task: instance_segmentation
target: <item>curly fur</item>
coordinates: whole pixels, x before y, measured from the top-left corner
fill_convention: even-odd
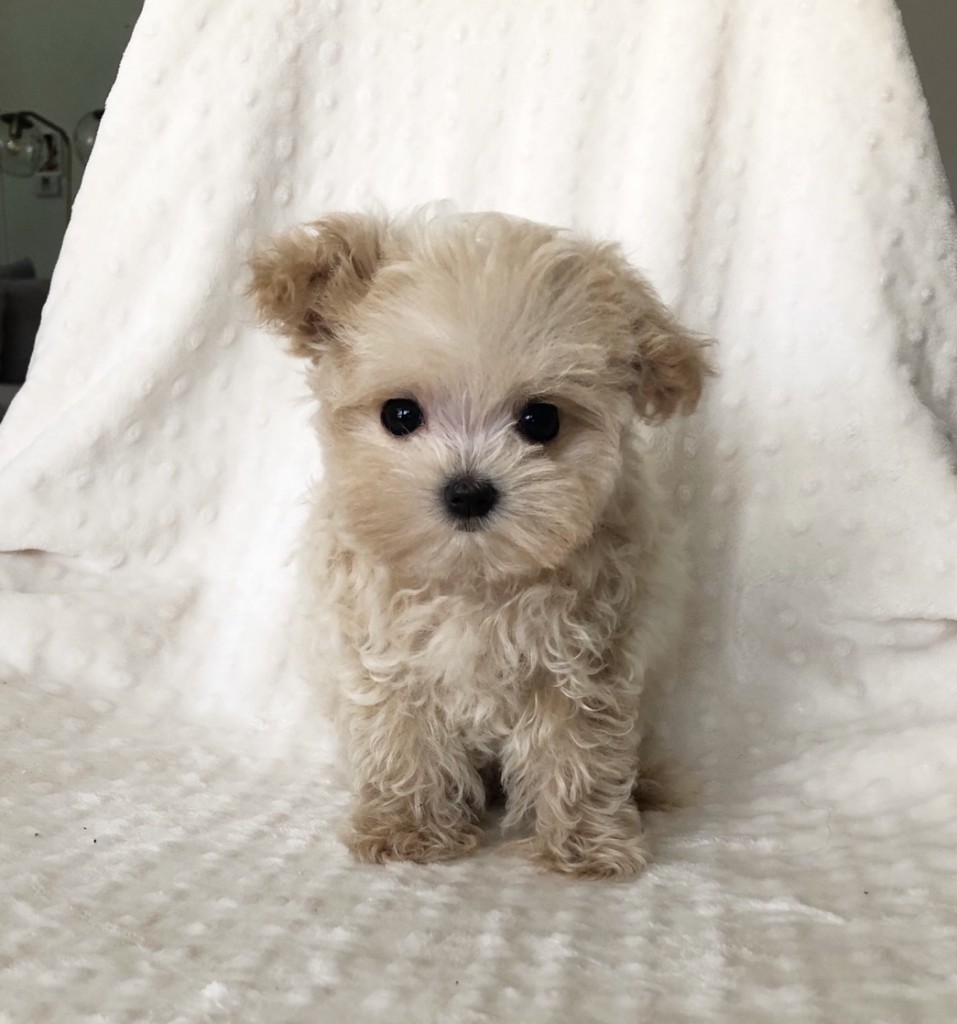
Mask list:
[[[695,408],[708,369],[701,341],[682,328],[614,246],[597,244],[552,228],[496,214],[421,213],[394,221],[341,213],[293,231],[254,258],[252,290],[264,320],[289,338],[295,353],[308,359],[310,383],[319,401],[316,424],[325,455],[325,474],[314,490],[306,556],[306,619],[315,672],[334,681],[338,718],[355,781],[355,801],[345,839],[362,860],[434,860],[464,855],[479,842],[478,817],[486,799],[482,771],[497,762],[507,796],[507,821],[534,819],[534,834],[520,845],[524,853],[553,870],[582,877],[623,877],[639,871],[648,860],[633,792],[638,784],[643,688],[671,649],[681,618],[686,576],[679,529],[642,456],[644,425]],[[493,479],[503,498],[482,530],[459,531],[446,519],[439,496],[444,482],[464,470]],[[530,398],[547,399],[561,409],[561,432],[548,446],[529,445],[514,428],[517,411]],[[384,400],[413,396],[427,413],[424,427],[407,437],[394,438],[379,423]]]

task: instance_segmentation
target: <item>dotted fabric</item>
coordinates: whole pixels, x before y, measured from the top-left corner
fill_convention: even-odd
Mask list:
[[[949,1022],[957,1005],[957,496],[950,441],[957,426],[957,293],[953,218],[920,91],[895,9],[885,0],[555,2],[148,0],[121,68],[57,269],[30,377],[0,431],[0,1022],[427,1021],[616,1022]],[[648,817],[657,857],[648,874],[628,885],[576,884],[542,876],[490,844],[474,859],[446,866],[357,867],[334,837],[346,800],[326,728],[287,658],[302,491],[319,467],[300,370],[252,321],[242,263],[258,237],[326,210],[377,202],[395,210],[448,195],[464,208],[497,208],[619,239],[691,324],[718,337],[721,373],[699,415],[662,436],[670,483],[691,524],[696,584],[681,672],[668,681],[660,710],[676,761],[698,786],[684,811]]]

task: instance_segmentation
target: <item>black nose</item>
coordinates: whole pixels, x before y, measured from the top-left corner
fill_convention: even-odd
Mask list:
[[[468,476],[462,476],[450,480],[443,489],[443,499],[448,512],[457,519],[479,518],[488,514],[498,502],[498,491],[490,480],[477,480]]]

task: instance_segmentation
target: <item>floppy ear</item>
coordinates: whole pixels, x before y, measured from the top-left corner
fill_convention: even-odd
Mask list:
[[[697,408],[705,379],[715,374],[705,354],[710,343],[684,328],[670,312],[654,297],[654,305],[648,307],[634,324],[635,352],[632,365],[636,372],[635,406],[640,416],[652,422],[661,422],[676,414],[690,414]]]
[[[382,242],[386,226],[384,220],[359,214],[333,214],[314,222],[297,228],[273,240],[250,260],[252,276],[249,292],[256,302],[261,321],[290,339],[293,353],[316,361],[335,338],[349,312],[365,295],[382,260]]]
[[[662,422],[676,414],[689,414],[694,411],[700,398],[705,378],[715,375],[706,354],[711,342],[686,329],[663,304],[649,284],[623,260],[625,276],[626,300],[631,325],[630,368],[633,374],[632,393],[637,413],[650,422]]]

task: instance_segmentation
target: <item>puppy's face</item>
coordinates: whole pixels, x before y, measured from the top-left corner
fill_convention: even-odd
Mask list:
[[[320,400],[319,423],[326,457],[328,497],[352,543],[408,578],[446,580],[527,576],[558,566],[592,537],[619,479],[622,435],[636,412],[657,419],[694,405],[706,370],[698,343],[682,331],[616,250],[583,242],[553,229],[492,214],[447,216],[388,224],[363,217],[336,216],[289,235],[253,262],[254,290],[265,318],[292,338],[294,351],[312,361],[310,380]]]

